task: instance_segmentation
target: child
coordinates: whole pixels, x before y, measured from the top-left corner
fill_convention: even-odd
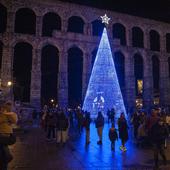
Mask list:
[[[114,150],[115,150],[115,140],[118,140],[118,135],[115,128],[114,127],[114,123],[112,123],[112,126],[109,131],[109,138],[111,142],[111,149]]]

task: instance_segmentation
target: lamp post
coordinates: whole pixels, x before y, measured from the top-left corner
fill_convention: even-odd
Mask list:
[[[13,84],[12,81],[8,81],[7,84],[8,90],[9,88],[9,94],[8,92],[9,96],[9,99],[12,100],[13,100],[12,87]]]

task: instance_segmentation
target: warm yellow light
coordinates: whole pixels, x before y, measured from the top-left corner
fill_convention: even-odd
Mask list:
[[[7,84],[7,86],[12,86],[12,82],[10,81],[8,81]]]
[[[137,80],[138,92],[138,94],[142,94],[143,92],[143,80]]]

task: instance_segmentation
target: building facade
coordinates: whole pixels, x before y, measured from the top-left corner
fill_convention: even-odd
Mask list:
[[[0,16],[2,23],[0,27],[1,88],[7,89],[6,85],[8,81],[13,81],[14,99],[29,102],[33,105],[39,107],[53,97],[59,105],[63,107],[74,105],[83,102],[95,56],[99,43],[101,37],[101,33],[104,26],[101,22],[100,16],[102,16],[106,13],[111,19],[107,29],[117,72],[126,108],[129,110],[139,104],[143,105],[143,107],[148,108],[156,104],[166,107],[170,105],[170,24],[105,10],[69,3],[51,0],[0,0]],[[53,85],[55,88],[55,92],[48,94]],[[54,60],[49,62],[51,54]],[[20,78],[25,76],[25,79]]]

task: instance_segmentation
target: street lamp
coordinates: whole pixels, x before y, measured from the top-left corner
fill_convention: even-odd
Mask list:
[[[12,86],[12,82],[10,81],[8,81],[7,84],[8,87],[11,87]]]
[[[12,81],[8,81],[7,84],[8,89],[9,87],[9,96],[11,100],[13,99],[12,92],[12,85],[13,85]]]

